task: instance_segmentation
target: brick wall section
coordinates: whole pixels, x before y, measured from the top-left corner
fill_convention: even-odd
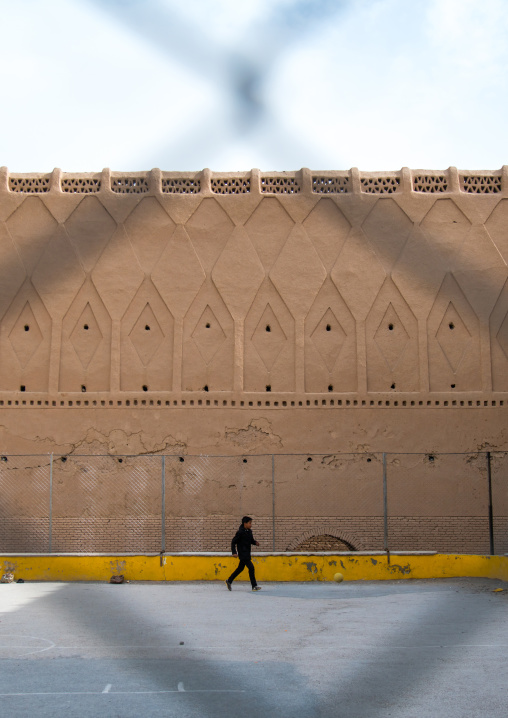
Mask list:
[[[487,517],[468,517],[390,517],[388,523],[389,547],[393,550],[415,551],[424,550],[433,550],[443,553],[456,553],[489,554],[489,530]]]
[[[3,518],[0,522],[0,553],[47,553],[49,545],[49,518],[20,517],[18,518]]]
[[[161,549],[161,521],[155,517],[131,518],[55,518],[52,523],[52,552],[77,553],[97,552],[104,553],[158,553]],[[273,542],[272,517],[256,517],[252,530],[262,551],[311,550],[326,550],[323,537],[317,540],[311,537],[333,536],[336,542],[342,537],[357,550],[384,550],[384,525],[382,517],[328,518],[287,517],[275,521],[275,547]],[[393,551],[410,551],[433,550],[445,553],[464,553],[489,554],[488,520],[483,517],[390,517],[388,524],[389,547]],[[199,519],[192,516],[166,519],[166,552],[229,551],[231,540],[239,525],[238,518],[216,516]],[[0,553],[47,553],[49,545],[49,520],[45,518],[3,519],[0,525]],[[508,517],[495,517],[495,549],[498,554],[508,552]],[[342,550],[334,546],[330,550]]]
[[[452,553],[473,553],[484,554],[489,552],[489,541],[488,522],[486,517],[391,517],[388,522],[389,547],[393,550],[406,550],[410,551],[433,550]],[[295,550],[300,538],[312,531],[319,537],[329,532],[338,539],[342,536],[358,550],[384,550],[384,523],[382,517],[327,518],[297,517],[287,517],[275,521],[275,551]],[[203,519],[189,518],[175,518],[166,522],[166,552],[229,550],[231,540],[238,526],[238,522],[232,519],[216,517]],[[273,548],[272,517],[256,517],[253,527],[254,536],[260,543],[260,550],[269,551]],[[506,528],[496,531],[496,553],[504,553],[503,548],[508,542],[508,532],[507,521],[497,518],[497,524]]]
[[[53,520],[52,544],[52,552],[75,552],[124,553],[128,552],[151,553],[158,553],[161,549],[161,521],[152,517],[138,518],[66,518]]]

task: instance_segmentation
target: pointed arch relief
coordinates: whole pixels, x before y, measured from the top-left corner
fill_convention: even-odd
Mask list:
[[[326,279],[305,320],[305,392],[353,392],[357,390],[356,322],[342,297],[330,279]]]
[[[391,279],[387,278],[376,299],[366,320],[367,379],[368,391],[380,392],[395,391],[419,391],[419,356],[418,323],[414,314],[398,289]]]
[[[62,333],[60,357],[59,391],[110,391],[112,320],[92,281],[88,277],[78,292],[62,322]]]
[[[337,529],[328,525],[317,525],[302,533],[288,544],[285,550],[293,552],[301,551],[304,552],[311,552],[336,551],[340,552],[359,551],[365,550],[364,542],[355,535]]]
[[[183,330],[182,390],[187,391],[231,391],[233,387],[234,365],[233,361],[235,341],[233,319],[223,300],[209,276],[198,293],[184,319]]]
[[[52,324],[51,318],[39,295],[29,279],[27,278],[17,293],[2,320],[0,326],[0,380],[3,388],[8,391],[34,391],[41,392],[48,391]]]
[[[122,319],[121,326],[121,352],[120,387],[122,391],[171,391],[173,381],[174,325],[173,317],[152,281],[147,276],[138,290]]]
[[[429,316],[427,324],[430,391],[477,391],[481,389],[481,365],[479,320],[454,277],[450,274],[446,274]]]
[[[261,286],[245,320],[244,331],[244,387],[246,391],[294,391],[295,383],[295,323],[287,307],[268,277]]]

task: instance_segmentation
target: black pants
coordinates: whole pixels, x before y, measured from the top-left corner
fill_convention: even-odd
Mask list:
[[[228,580],[229,583],[232,583],[237,576],[247,567],[248,569],[250,581],[253,588],[257,585],[255,575],[254,565],[253,564],[250,557],[239,557],[239,564],[237,568],[231,575]]]

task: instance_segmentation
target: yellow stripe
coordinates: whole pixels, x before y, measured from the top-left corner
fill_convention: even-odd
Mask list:
[[[391,555],[389,561],[385,555],[325,555],[282,555],[253,557],[258,581],[330,581],[337,572],[342,573],[345,581],[469,577],[495,578],[508,581],[508,556],[490,556],[444,554],[426,555]],[[191,556],[168,555],[162,560],[157,556],[103,556],[14,555],[0,557],[1,573],[13,572],[16,579],[43,581],[105,581],[115,574],[123,574],[127,580],[164,581],[225,580],[237,565],[237,560],[228,556],[210,555],[206,556],[198,555]],[[236,580],[248,580],[247,570]]]

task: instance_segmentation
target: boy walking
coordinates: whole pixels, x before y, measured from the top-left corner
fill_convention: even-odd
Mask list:
[[[239,564],[237,568],[225,582],[229,591],[232,590],[231,585],[235,578],[247,567],[253,591],[261,590],[256,581],[254,566],[251,560],[251,545],[259,546],[259,543],[254,539],[251,528],[252,524],[252,518],[245,515],[242,519],[242,523],[234,537],[231,544],[232,555],[239,558]]]

